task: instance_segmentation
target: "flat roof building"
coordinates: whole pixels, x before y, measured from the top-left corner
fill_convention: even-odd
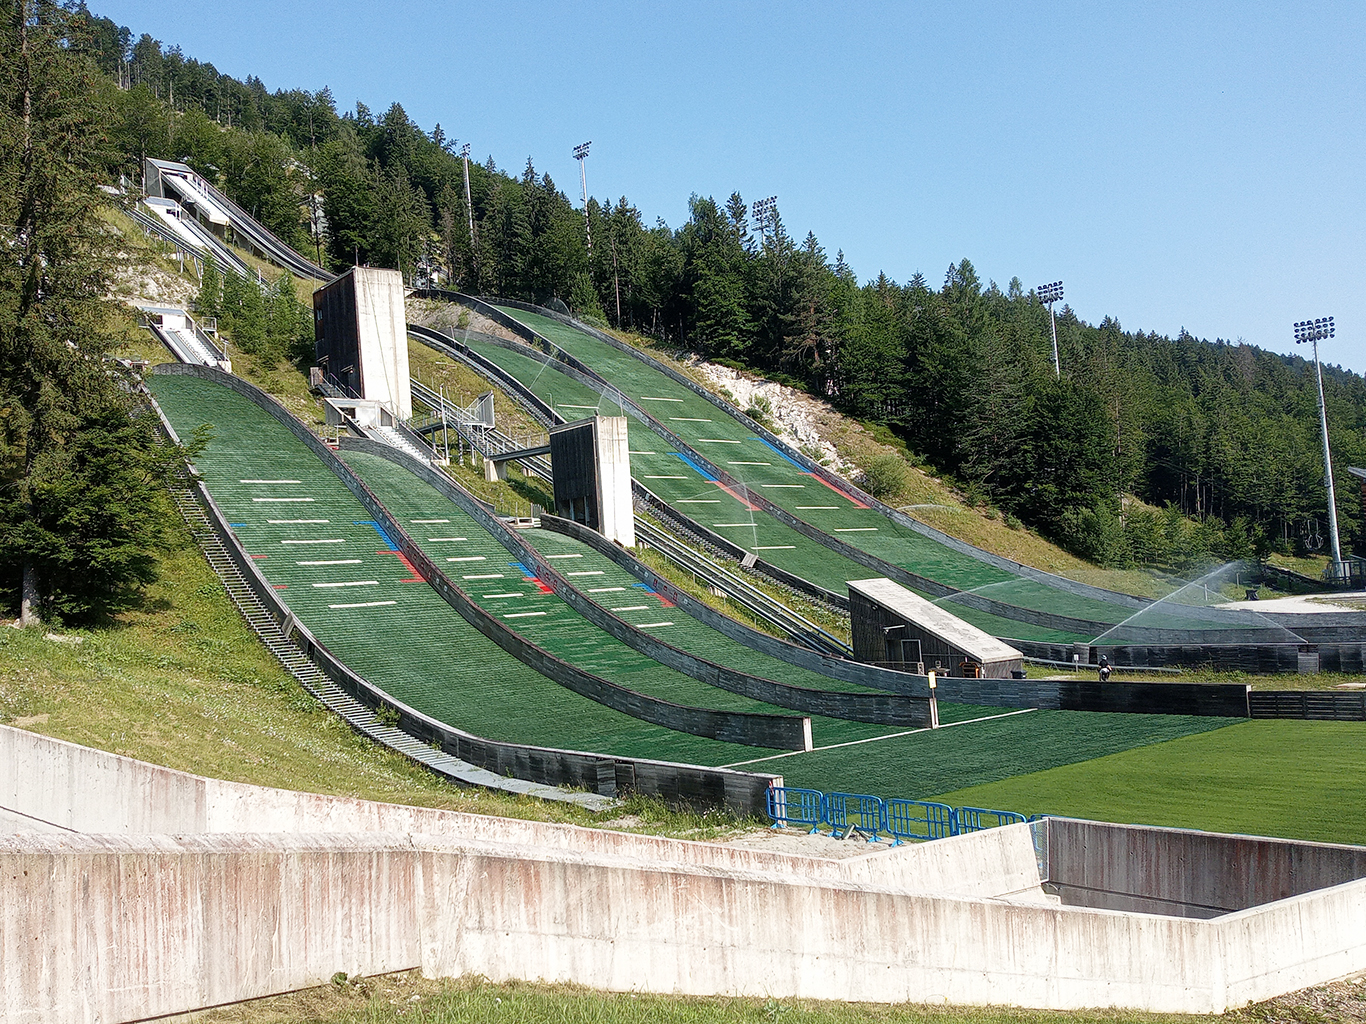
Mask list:
[[[941,675],[960,677],[1008,678],[1023,665],[1023,653],[887,578],[878,578],[848,582],[853,647],[855,660],[917,674],[933,671]]]

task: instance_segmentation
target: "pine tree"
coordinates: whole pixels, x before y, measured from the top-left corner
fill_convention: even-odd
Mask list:
[[[118,314],[101,298],[110,261],[98,218],[98,173],[112,116],[101,100],[97,68],[70,43],[71,23],[67,11],[48,0],[9,0],[0,36],[0,233],[7,241],[7,259],[0,262],[0,573],[5,599],[16,600],[22,624],[38,622],[41,613],[86,620],[127,607],[153,575],[152,552],[166,520],[156,484],[168,467],[154,447],[147,419],[135,419],[129,389],[104,357],[111,343],[106,324]]]

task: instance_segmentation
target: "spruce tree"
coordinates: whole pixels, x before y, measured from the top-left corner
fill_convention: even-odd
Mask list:
[[[111,259],[98,219],[100,170],[112,119],[101,99],[97,68],[73,43],[73,23],[65,9],[47,0],[7,0],[0,38],[0,234],[7,256],[0,264],[0,601],[18,606],[21,624],[35,624],[43,614],[86,620],[127,607],[153,575],[152,551],[166,522],[157,484],[168,464],[155,448],[147,419],[132,416],[137,405],[127,382],[106,357],[112,342],[108,326],[120,316],[102,297]]]

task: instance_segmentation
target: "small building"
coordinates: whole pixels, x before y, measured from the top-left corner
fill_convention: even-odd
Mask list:
[[[549,453],[551,458],[556,514],[582,524],[625,547],[635,547],[629,451],[626,417],[595,417],[552,427],[549,433]]]
[[[314,292],[315,330],[315,357],[325,377],[354,396],[384,404],[398,420],[408,421],[412,414],[404,290],[400,272],[367,267],[354,267]]]
[[[940,675],[963,677],[1008,678],[1024,664],[1021,652],[887,578],[848,581],[853,649],[855,660],[917,674],[933,671]]]

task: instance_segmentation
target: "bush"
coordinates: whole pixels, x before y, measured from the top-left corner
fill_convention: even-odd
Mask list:
[[[907,478],[905,464],[899,455],[888,453],[876,457],[864,471],[864,488],[873,496],[879,498],[895,495],[905,487]]]

